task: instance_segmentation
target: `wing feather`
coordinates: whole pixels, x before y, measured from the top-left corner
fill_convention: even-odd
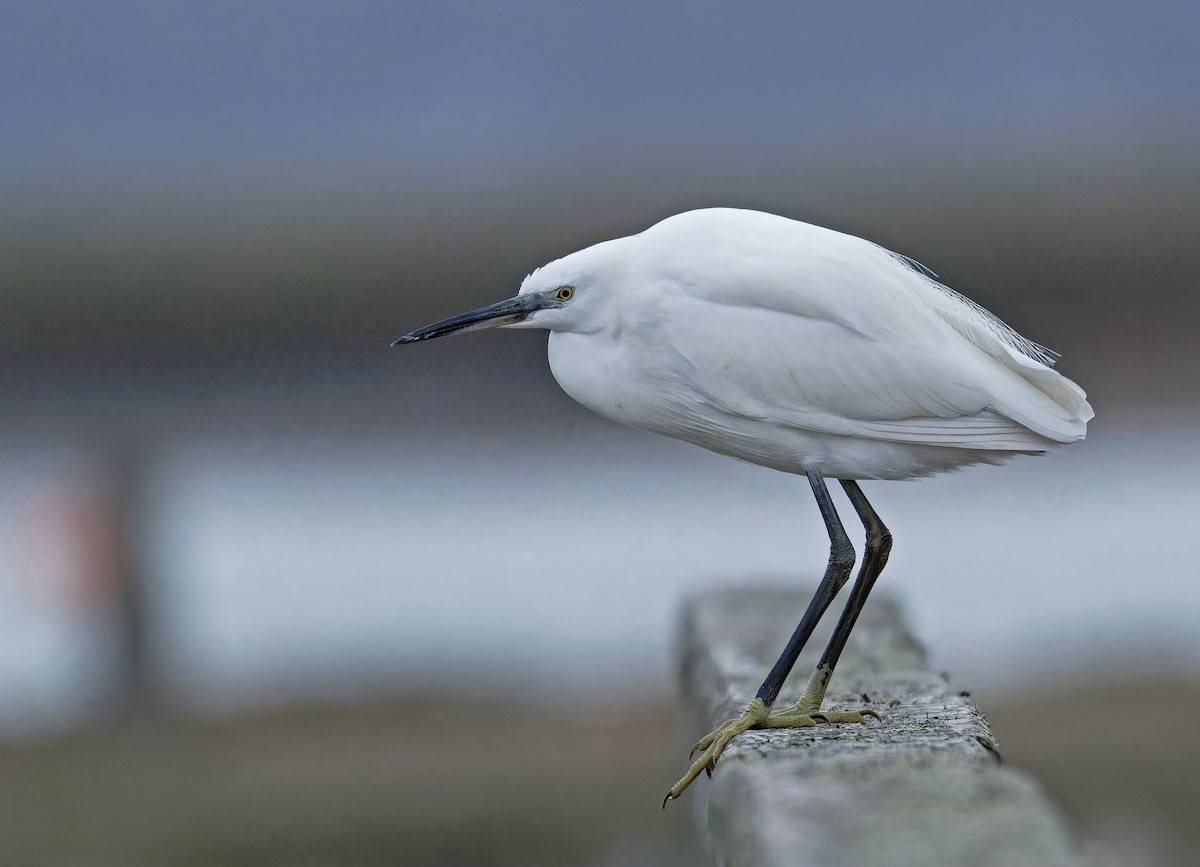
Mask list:
[[[728,273],[730,282],[693,286],[675,276],[665,282],[668,308],[652,341],[673,355],[666,363],[689,369],[678,380],[689,383],[694,399],[735,416],[763,419],[804,430],[889,441],[982,450],[1041,451],[1053,444],[1082,438],[1092,413],[1083,390],[1048,366],[1048,351],[1026,339],[992,315],[908,264],[903,258],[863,239],[801,223],[756,215],[755,231],[742,233],[739,250],[722,245],[690,245],[689,269],[711,254],[711,273]],[[730,345],[739,347],[740,359],[730,364]]]

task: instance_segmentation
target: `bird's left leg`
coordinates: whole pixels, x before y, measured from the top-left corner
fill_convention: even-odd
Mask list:
[[[766,677],[757,694],[741,717],[727,720],[703,738],[692,748],[691,755],[702,752],[686,773],[668,793],[663,803],[676,798],[703,772],[711,774],[719,757],[730,740],[746,730],[760,728],[804,727],[816,725],[817,720],[806,714],[771,711],[772,706],[785,680],[820,619],[849,577],[855,561],[854,551],[834,506],[823,478],[819,472],[810,469],[807,475],[830,538],[830,556],[824,575],[803,617],[781,655]]]
[[[863,561],[846,606],[835,628],[834,632],[799,701],[791,707],[775,713],[811,717],[818,720],[833,723],[851,722],[863,723],[865,714],[878,718],[878,713],[870,709],[835,712],[820,712],[820,708],[837,663],[868,595],[887,561],[892,545],[892,537],[855,481],[842,480],[841,484],[859,516],[866,531],[866,542]]]

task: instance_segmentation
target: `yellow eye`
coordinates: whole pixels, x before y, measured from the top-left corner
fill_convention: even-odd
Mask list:
[[[557,300],[565,302],[570,300],[573,296],[575,291],[573,287],[569,286],[562,286],[556,291],[555,296]]]

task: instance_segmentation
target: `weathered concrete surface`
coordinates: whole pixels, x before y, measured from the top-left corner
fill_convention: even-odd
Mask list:
[[[869,600],[834,676],[824,710],[870,707],[881,713],[882,722],[743,733],[726,750],[711,781],[701,777],[683,796],[691,800],[710,849],[718,864],[793,867],[969,865],[973,867],[1043,867],[1080,864],[1075,845],[1060,815],[1030,776],[1004,765],[986,720],[969,697],[952,689],[943,676],[928,671],[923,653],[891,600],[881,594]],[[790,589],[743,587],[699,593],[685,603],[680,640],[682,684],[689,728],[696,738],[743,710],[798,621],[811,593]],[[836,604],[802,656],[778,701],[781,706],[797,700],[838,612]]]

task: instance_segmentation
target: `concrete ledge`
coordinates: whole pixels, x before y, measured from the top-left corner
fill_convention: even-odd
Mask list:
[[[943,676],[928,671],[924,652],[904,623],[896,604],[881,593],[869,599],[836,672],[823,709],[875,708],[883,721],[792,730],[746,732],[729,744],[711,781],[702,777],[686,792],[717,864],[793,867],[970,865],[974,867],[1019,867],[1080,864],[1076,846],[1061,816],[1032,777],[1001,764],[999,749],[984,717],[971,698],[952,689]],[[811,594],[793,589],[741,587],[700,593],[685,602],[680,639],[682,689],[690,738],[695,738],[742,711],[790,635]],[[837,615],[837,602],[796,667],[778,701],[783,705],[797,700]]]

